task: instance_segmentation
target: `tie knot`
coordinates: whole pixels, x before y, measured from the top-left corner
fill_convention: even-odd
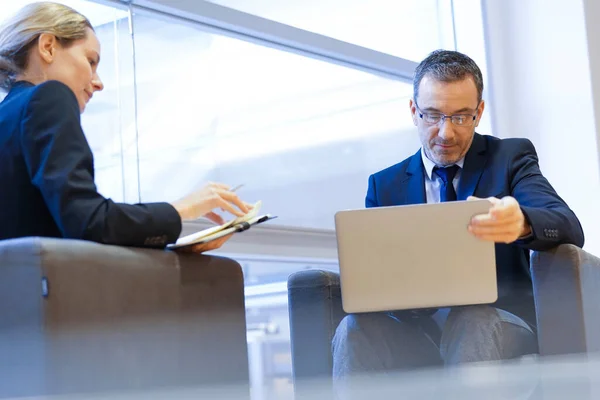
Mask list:
[[[450,182],[452,182],[457,173],[460,168],[460,167],[456,165],[452,165],[452,166],[442,168],[438,167],[434,167],[433,172],[435,173],[441,178],[445,185],[446,185]]]

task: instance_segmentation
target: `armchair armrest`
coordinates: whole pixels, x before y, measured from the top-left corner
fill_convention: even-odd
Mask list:
[[[532,253],[531,267],[537,318],[540,355],[552,355],[594,352],[600,350],[600,259],[573,245],[561,245],[552,250]]]
[[[312,378],[332,378],[332,359],[331,342],[337,327],[345,315],[342,307],[339,275],[333,272],[320,270],[310,270],[294,273],[288,279],[288,299],[292,353],[295,398],[310,398],[315,393]]]
[[[248,377],[243,278],[239,263],[226,258],[191,254],[180,254],[168,251],[119,247],[66,239],[25,238],[0,241],[0,363],[1,388],[0,397],[99,391],[147,389],[155,387],[232,383],[247,385]]]

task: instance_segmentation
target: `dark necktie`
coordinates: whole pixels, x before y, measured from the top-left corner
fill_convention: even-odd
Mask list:
[[[443,183],[440,189],[440,202],[453,201],[457,201],[457,196],[452,182],[458,171],[460,167],[456,165],[453,165],[448,167],[442,168],[438,167],[434,167],[433,172],[438,175],[441,179]]]

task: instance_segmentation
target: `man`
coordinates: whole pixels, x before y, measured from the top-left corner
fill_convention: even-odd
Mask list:
[[[488,214],[475,216],[467,229],[478,238],[495,242],[499,298],[495,304],[455,307],[451,309],[410,311],[349,315],[340,324],[333,339],[334,379],[338,386],[354,373],[396,370],[437,365],[454,365],[466,362],[508,359],[536,352],[535,315],[529,269],[529,250],[546,250],[563,243],[571,243],[583,247],[584,238],[581,226],[577,218],[540,172],[536,151],[528,139],[500,139],[474,133],[484,111],[482,74],[474,61],[459,52],[439,50],[430,54],[416,69],[414,79],[414,95],[409,104],[414,123],[419,133],[422,147],[417,153],[398,164],[370,176],[366,200],[366,207],[376,207],[483,198],[489,198],[494,203]]]

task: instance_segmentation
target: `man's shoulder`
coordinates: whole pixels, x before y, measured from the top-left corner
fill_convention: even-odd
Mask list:
[[[491,152],[500,153],[505,153],[508,155],[516,153],[529,152],[535,152],[535,148],[533,144],[529,139],[525,138],[500,138],[488,135],[481,135],[486,141],[487,147]]]
[[[526,138],[500,138],[489,135],[483,135],[475,134],[482,138],[485,142],[485,148],[493,154],[504,155],[508,157],[513,157],[519,154],[526,153],[531,153],[536,154],[535,148],[532,142]],[[377,180],[406,173],[415,157],[420,157],[420,148],[419,151],[400,162],[373,173],[372,176]]]
[[[390,176],[397,176],[398,174],[405,173],[409,167],[411,160],[417,155],[413,155],[400,162],[391,166],[385,168],[372,174],[376,179],[383,178]]]

